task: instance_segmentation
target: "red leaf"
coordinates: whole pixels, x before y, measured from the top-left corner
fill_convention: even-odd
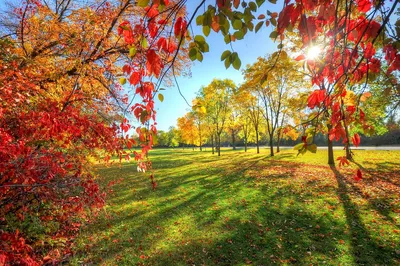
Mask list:
[[[147,59],[146,66],[149,75],[154,74],[155,77],[158,78],[161,72],[162,67],[163,69],[163,64],[160,58],[156,52],[155,50],[151,49],[147,52]]]
[[[174,28],[174,33],[177,38],[181,33],[182,27],[182,17],[178,17],[175,23]]]
[[[131,70],[131,67],[127,64],[125,65],[124,65],[122,69],[124,73],[129,74],[130,74]]]
[[[305,55],[300,55],[294,59],[297,61],[300,61],[305,59]]]
[[[145,9],[145,10],[147,13],[147,17],[152,18],[158,15],[159,14],[158,10],[158,6],[157,4],[153,4],[150,8],[148,5]]]
[[[129,79],[130,84],[132,85],[136,85],[140,82],[141,76],[139,72],[135,71],[136,72],[133,72]]]
[[[339,167],[346,165],[349,165],[350,163],[345,156],[340,156],[342,157],[338,157],[337,159],[339,162]]]
[[[321,102],[325,99],[325,90],[315,90],[315,91],[311,93],[311,94],[308,98],[308,107],[312,109],[316,106],[319,106]]]
[[[354,177],[354,180],[357,181],[361,181],[362,179],[362,173],[359,168],[357,171],[357,173]]]
[[[356,133],[355,133],[352,138],[352,141],[355,146],[358,147],[360,143],[360,138],[358,134]]]
[[[371,0],[356,0],[357,6],[359,7],[357,7],[359,12],[363,12],[365,13],[369,11],[371,9],[372,5],[370,1]]]

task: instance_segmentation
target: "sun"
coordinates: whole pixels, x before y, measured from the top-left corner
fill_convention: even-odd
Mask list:
[[[320,55],[321,51],[321,48],[318,46],[313,46],[309,48],[307,52],[307,58],[313,60],[311,59],[315,59]]]

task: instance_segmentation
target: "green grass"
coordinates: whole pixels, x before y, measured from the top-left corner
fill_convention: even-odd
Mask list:
[[[71,264],[132,265],[276,265],[301,264],[356,265],[395,265],[400,263],[400,151],[355,151],[355,163],[351,167],[331,168],[326,165],[327,157],[326,151],[296,157],[295,151],[285,150],[273,158],[267,156],[267,150],[262,150],[262,154],[255,154],[254,148],[248,152],[223,150],[221,157],[205,152],[176,149],[151,151],[151,158],[158,186],[156,191],[151,190],[148,174],[138,173],[134,163],[124,163],[110,168],[98,166],[99,179],[108,191],[108,205],[95,221],[83,229],[76,242],[74,257],[70,259]],[[363,180],[356,183],[353,178],[357,168],[362,168]],[[112,181],[116,181],[114,185],[106,186]],[[344,151],[337,151],[336,157]]]

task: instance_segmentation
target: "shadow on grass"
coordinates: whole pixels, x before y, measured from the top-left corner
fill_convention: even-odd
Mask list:
[[[334,174],[338,184],[338,188],[337,193],[340,200],[343,205],[348,226],[350,227],[352,237],[351,240],[351,250],[355,263],[362,265],[396,265],[396,260],[400,259],[400,257],[393,248],[386,246],[379,245],[370,235],[360,216],[359,209],[352,201],[344,176],[337,170],[335,166],[330,166]]]
[[[113,189],[118,192],[109,201],[108,213],[86,229],[87,235],[98,237],[90,241],[88,248],[79,248],[78,256],[87,257],[89,263],[100,264],[100,259],[110,264],[127,265],[235,265],[252,264],[256,265],[319,264],[326,262],[333,264],[354,265],[393,265],[397,262],[394,248],[380,246],[377,240],[373,239],[362,221],[358,206],[353,203],[348,192],[348,185],[336,168],[331,168],[339,187],[325,185],[335,180],[331,175],[331,179],[321,184],[322,174],[311,177],[307,175],[315,170],[301,163],[283,161],[263,155],[236,153],[221,157],[185,152],[173,154],[173,160],[182,161],[179,168],[172,168],[171,153],[158,153],[158,161],[154,161],[159,188],[154,192],[150,190],[148,177],[133,174],[135,166],[122,168],[119,174],[112,169],[102,169],[106,183],[120,176],[127,177],[122,183],[115,185]],[[337,197],[343,206],[345,218],[335,217],[335,210],[327,209],[325,205],[340,206]],[[320,167],[319,173],[330,173],[328,167]],[[348,239],[351,245],[339,243],[340,239]],[[315,197],[321,192],[326,193],[319,199]],[[281,154],[286,158],[294,156],[290,154]],[[349,237],[344,231],[350,231]]]

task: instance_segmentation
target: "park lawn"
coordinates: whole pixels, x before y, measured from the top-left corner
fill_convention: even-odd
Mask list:
[[[92,223],[83,228],[75,244],[75,254],[69,264],[134,265],[284,265],[290,264],[367,265],[395,265],[400,263],[400,151],[355,151],[355,163],[348,167],[330,167],[326,165],[327,151],[297,156],[294,150],[284,150],[273,158],[267,156],[268,150],[262,149],[258,155],[253,148],[246,153],[242,150],[224,150],[219,158],[208,150],[204,152],[178,149],[151,150],[150,156],[158,186],[156,191],[152,191],[148,173],[138,173],[135,163],[116,164],[112,167],[98,166],[99,181],[108,192],[107,206]],[[364,180],[357,182],[353,177],[359,167],[362,171]],[[344,152],[335,151],[335,158]]]

